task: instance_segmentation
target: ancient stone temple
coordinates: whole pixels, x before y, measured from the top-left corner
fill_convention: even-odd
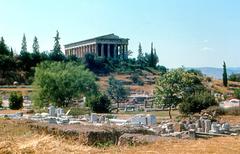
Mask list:
[[[111,58],[115,59],[120,58],[127,59],[128,57],[128,40],[130,39],[124,38],[120,38],[119,36],[112,34],[108,34],[110,35],[106,35],[97,37],[90,39],[85,40],[77,42],[64,45],[65,49],[65,55],[67,56],[74,55],[80,58],[85,56],[84,55],[87,53],[91,53],[95,55],[96,56],[106,58]]]

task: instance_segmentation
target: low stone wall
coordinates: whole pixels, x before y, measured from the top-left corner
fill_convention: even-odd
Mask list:
[[[63,137],[67,139],[72,139],[86,145],[97,145],[95,144],[110,142],[114,144],[117,144],[120,137],[122,135],[126,133],[142,134],[146,135],[147,133],[148,135],[153,134],[152,132],[142,128],[123,127],[107,126],[103,126],[83,125],[78,124],[76,125],[63,125],[49,124],[37,122],[33,122],[28,124],[32,131],[36,131],[39,133],[45,133]]]

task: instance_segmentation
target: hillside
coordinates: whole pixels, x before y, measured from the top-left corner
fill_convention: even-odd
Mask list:
[[[222,77],[223,70],[222,68],[206,67],[197,67],[195,68],[187,68],[190,69],[195,69],[201,71],[204,75],[215,78],[216,79],[221,79]],[[228,75],[239,73],[240,73],[240,67],[230,67],[226,69],[228,70],[227,71]]]
[[[236,82],[228,81],[229,85],[228,87],[224,87],[222,81],[222,80],[217,79],[213,79],[209,82],[208,83],[205,79],[204,82],[204,84],[212,90],[218,93],[223,94],[228,94],[232,95],[233,94],[233,90],[237,88],[240,88],[240,82]],[[153,93],[155,86],[154,84],[145,83],[143,86],[135,85],[131,85],[131,81],[132,82],[130,78],[129,80],[130,75],[128,74],[113,74],[115,78],[119,80],[124,81],[125,85],[128,84],[130,84],[130,85],[126,85],[133,91],[142,91],[146,92],[150,94],[154,94]],[[104,77],[99,77],[100,80],[98,82],[100,86],[101,90],[106,90],[108,85],[108,80],[109,76],[102,76]],[[154,75],[150,76],[152,78],[156,78],[159,76]],[[141,79],[144,80],[145,76],[141,76]]]
[[[154,84],[150,84],[145,82],[146,83],[142,86],[136,85],[132,85],[132,80],[131,82],[130,75],[128,74],[113,74],[114,77],[118,80],[122,81],[124,84],[125,85],[129,87],[131,91],[143,91],[150,94],[153,94],[154,86]],[[107,89],[108,85],[108,78],[111,76],[102,76],[104,77],[99,77],[99,81],[98,82],[100,86],[100,89],[104,91],[105,90]],[[144,82],[145,79],[146,78],[142,76],[141,78]],[[151,75],[152,79],[153,78],[158,76]]]

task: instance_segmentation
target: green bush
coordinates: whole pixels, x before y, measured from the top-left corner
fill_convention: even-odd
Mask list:
[[[179,106],[179,111],[183,114],[187,115],[196,113],[200,113],[203,109],[207,109],[208,107],[213,106],[217,104],[215,100],[214,96],[210,95],[212,94],[208,92],[200,92],[193,94],[185,98],[183,101]]]
[[[232,81],[240,82],[240,74],[232,74],[229,76],[229,80]]]
[[[23,97],[21,93],[13,92],[10,94],[9,101],[9,108],[15,110],[17,110],[23,107]]]
[[[132,73],[130,77],[133,83],[141,86],[145,84],[144,83],[141,79],[139,74],[137,73]]]
[[[106,95],[101,95],[99,96],[90,98],[88,103],[87,104],[93,112],[100,113],[108,113],[110,112],[111,102]]]
[[[236,89],[234,91],[234,96],[239,99],[240,99],[240,88]]]

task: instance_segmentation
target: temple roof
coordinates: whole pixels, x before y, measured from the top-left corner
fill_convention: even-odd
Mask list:
[[[109,34],[96,37],[89,39],[76,42],[72,43],[70,43],[65,45],[64,44],[65,48],[77,45],[86,43],[94,41],[103,39],[110,40],[130,40],[127,38],[121,38],[113,33],[111,34]]]

